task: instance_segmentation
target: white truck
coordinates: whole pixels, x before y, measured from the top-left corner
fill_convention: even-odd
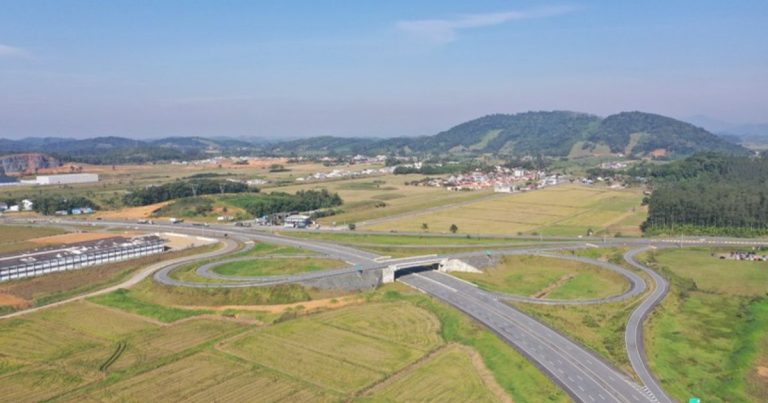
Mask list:
[[[173,218],[169,218],[170,223],[173,224],[178,224],[183,222],[185,220],[172,217]]]

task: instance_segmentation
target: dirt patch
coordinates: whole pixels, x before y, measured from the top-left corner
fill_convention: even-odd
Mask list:
[[[758,366],[756,371],[758,376],[764,379],[768,379],[768,367],[762,366]]]
[[[79,233],[71,233],[39,238],[29,240],[35,244],[48,246],[51,245],[61,245],[105,239],[117,237],[117,234],[111,233],[87,232],[81,232]],[[138,233],[125,232],[127,233],[121,233],[120,235],[129,237],[140,234]]]
[[[0,293],[0,306],[9,306],[13,307],[17,309],[22,309],[27,307],[31,305],[29,301],[18,297],[14,295],[4,293]]]
[[[551,284],[545,288],[532,295],[533,298],[545,298],[550,293],[575,277],[575,274],[566,274],[559,279],[554,283]]]
[[[170,201],[163,202],[144,206],[125,208],[112,211],[101,211],[94,214],[95,217],[106,219],[134,220],[150,218],[154,211],[170,204]]]
[[[233,305],[211,306],[174,306],[177,308],[185,309],[223,311],[228,310],[257,311],[272,313],[282,313],[289,309],[294,309],[299,307],[303,307],[305,312],[309,312],[324,309],[334,309],[365,302],[360,296],[353,296],[351,297],[329,298],[287,304],[267,305]]]
[[[179,250],[206,245],[218,242],[217,240],[213,240],[202,237],[199,237],[181,234],[168,233],[164,233],[160,236],[168,241],[165,245],[173,250]]]

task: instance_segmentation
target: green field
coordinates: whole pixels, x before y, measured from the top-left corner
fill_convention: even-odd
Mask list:
[[[210,312],[199,310],[187,310],[167,307],[160,305],[150,303],[134,298],[131,291],[126,289],[120,289],[113,292],[106,294],[89,298],[89,301],[102,305],[116,308],[148,317],[167,323],[194,316],[204,314]]]
[[[219,274],[229,276],[241,276],[250,277],[263,276],[286,275],[307,272],[317,271],[327,269],[345,267],[346,263],[333,259],[327,259],[303,257],[292,257],[290,258],[260,259],[230,262],[214,268],[213,271]]]
[[[617,273],[594,266],[583,263],[553,258],[534,256],[504,256],[499,264],[484,270],[484,273],[452,273],[458,277],[476,284],[485,289],[511,294],[537,297],[551,299],[582,299],[606,297],[619,294],[628,288],[628,282]]]
[[[512,235],[521,234],[537,234],[557,236],[569,236],[586,235],[590,229],[596,234],[635,236],[640,234],[639,223],[643,222],[646,212],[640,205],[642,194],[638,189],[618,190],[577,185],[562,185],[524,193],[513,194],[456,207],[373,224],[363,227],[370,230],[416,232],[422,231],[422,225],[426,223],[431,232],[447,233],[452,224],[456,224],[459,233]]]
[[[722,260],[712,255],[709,249],[678,249],[657,251],[646,258],[671,280],[671,292],[649,322],[646,343],[651,365],[671,395],[681,399],[694,395],[716,402],[747,401],[763,402],[768,394],[768,374],[765,369],[768,362],[768,284],[767,280],[768,263]]]

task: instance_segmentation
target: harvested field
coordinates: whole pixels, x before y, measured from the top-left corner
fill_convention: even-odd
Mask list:
[[[389,304],[376,304],[367,311],[365,306],[349,308],[294,320],[251,332],[245,336],[224,344],[220,349],[271,369],[304,379],[315,385],[342,393],[350,393],[361,389],[418,360],[426,351],[396,341],[409,333],[423,347],[439,344],[438,327],[425,325],[412,318],[421,317],[433,324],[438,320],[425,311],[411,305]],[[368,320],[359,321],[361,314],[378,311],[377,320],[389,317],[380,314],[392,306],[410,319],[396,325],[397,318],[376,329],[368,329]],[[305,337],[312,334],[310,343]],[[335,368],[326,372],[325,368]],[[348,309],[354,313],[347,314]]]
[[[448,233],[452,224],[458,225],[458,233],[513,235],[518,233],[563,236],[585,235],[590,228],[595,234],[606,233],[611,235],[620,232],[624,235],[640,235],[639,227],[634,228],[635,217],[644,217],[646,213],[640,205],[642,194],[637,190],[617,190],[577,185],[563,185],[524,193],[513,194],[475,202],[456,207],[416,215],[406,218],[380,222],[364,227],[373,230],[389,231],[420,232],[423,224],[427,224],[430,230],[439,233]]]
[[[302,384],[290,380],[262,369],[257,369],[215,353],[202,353],[194,355],[96,391],[78,396],[74,400],[121,401],[174,401],[197,402],[226,401],[238,402],[249,401],[317,401],[330,400],[322,391],[309,388]]]
[[[484,380],[480,371],[486,371],[483,364],[474,360],[467,348],[451,345],[411,371],[407,371],[395,380],[373,390],[371,394],[374,400],[396,401],[471,402],[487,402],[512,401],[508,398],[503,400],[505,395],[499,396],[492,393],[486,382],[496,383],[492,377]],[[480,369],[475,366],[483,365]]]

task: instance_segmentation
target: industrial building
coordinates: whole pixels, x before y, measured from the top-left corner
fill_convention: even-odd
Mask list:
[[[82,242],[71,244],[64,248],[42,249],[22,254],[6,255],[0,255],[0,282],[17,279],[32,277],[50,273],[83,268],[85,267],[126,260],[159,253],[165,251],[165,241],[157,235],[148,235],[129,238],[119,236],[93,241]]]
[[[76,174],[46,175],[39,175],[36,177],[35,184],[40,185],[72,184],[99,182],[99,175],[90,173],[78,173]]]

